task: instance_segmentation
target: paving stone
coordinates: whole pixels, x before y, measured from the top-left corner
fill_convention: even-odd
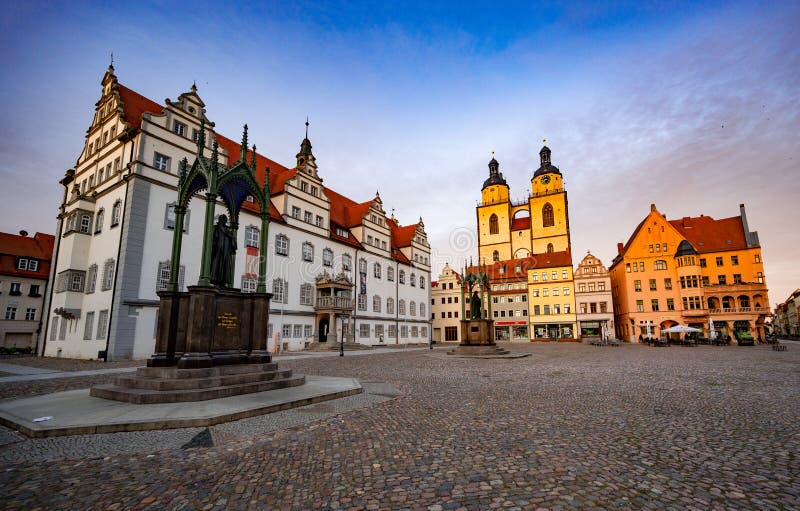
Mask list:
[[[449,359],[427,351],[289,360],[280,365],[307,374],[356,377],[363,382],[366,393],[340,400],[207,428],[27,440],[0,430],[0,476],[6,509],[378,509],[451,510],[466,509],[800,509],[796,474],[800,472],[800,406],[800,383],[797,379],[800,349],[776,355],[768,348],[711,347],[655,349],[626,345],[615,349],[549,344],[513,345],[511,349],[531,352],[531,357],[514,360]],[[99,377],[27,382],[27,389],[13,384],[13,395],[36,395],[58,385],[89,386]],[[6,396],[6,384],[0,384],[0,395]]]

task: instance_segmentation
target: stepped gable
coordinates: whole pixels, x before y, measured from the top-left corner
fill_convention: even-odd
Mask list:
[[[49,278],[50,266],[55,239],[53,235],[37,233],[32,237],[0,232],[0,274],[5,275],[42,279],[46,280]],[[25,257],[39,260],[38,270],[34,272],[30,271],[17,269],[16,261],[17,257]]]
[[[744,230],[740,216],[733,217],[716,220],[712,217],[703,215],[699,217],[685,217],[681,219],[672,220],[668,221],[680,234],[690,242],[699,253],[714,252],[730,250],[742,250],[748,248]]]

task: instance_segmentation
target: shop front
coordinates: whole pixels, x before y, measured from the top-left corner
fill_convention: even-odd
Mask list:
[[[540,341],[557,340],[561,339],[566,340],[574,340],[574,324],[535,324],[533,327],[535,336],[531,340]]]
[[[529,336],[528,331],[528,323],[525,321],[494,321],[495,333],[495,341],[513,341],[528,340]]]
[[[583,338],[590,337],[601,338],[601,325],[599,321],[580,321],[579,325],[580,331],[580,336]]]

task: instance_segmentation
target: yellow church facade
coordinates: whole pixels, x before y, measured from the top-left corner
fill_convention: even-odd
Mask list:
[[[521,267],[527,275],[528,327],[530,340],[574,340],[577,336],[577,324],[574,295],[567,195],[560,170],[551,163],[551,151],[545,144],[540,151],[540,167],[532,174],[530,195],[525,201],[511,202],[509,187],[494,157],[489,163],[489,177],[484,181],[481,193],[481,202],[476,209],[479,252],[480,261],[508,270],[490,273],[492,285],[504,286],[504,276],[516,274]]]

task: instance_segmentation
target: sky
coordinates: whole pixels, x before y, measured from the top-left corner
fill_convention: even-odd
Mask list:
[[[112,51],[119,82],[158,102],[175,98],[195,82],[217,131],[238,140],[244,122],[261,153],[291,168],[309,116],[309,136],[325,185],[359,202],[370,200],[378,189],[385,208],[406,225],[422,217],[431,243],[434,280],[446,262],[456,267],[476,251],[475,209],[493,150],[515,199],[526,198],[545,137],[568,190],[571,235],[575,264],[589,250],[609,265],[619,242],[625,242],[653,203],[670,219],[703,214],[717,218],[736,216],[744,202],[751,229],[759,232],[772,306],[786,299],[800,284],[798,209],[800,192],[800,4],[796,2],[503,2],[350,2],[300,1],[282,3],[212,2],[12,2],[0,11],[0,92],[4,105],[0,129],[0,231],[54,232],[63,189],[58,181],[79,156]]]

